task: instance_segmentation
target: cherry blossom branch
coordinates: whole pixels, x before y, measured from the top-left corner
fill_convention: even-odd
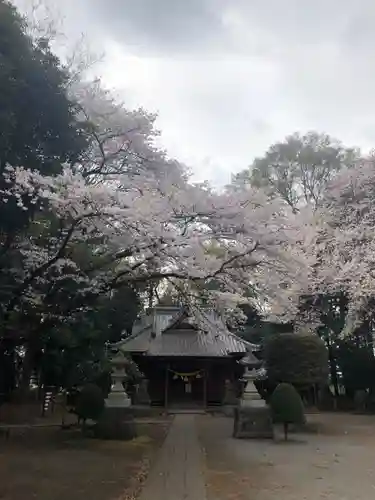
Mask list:
[[[75,230],[85,217],[91,217],[98,214],[91,213],[83,216],[79,217],[73,221],[70,227],[67,231],[65,237],[64,237],[60,247],[54,255],[44,263],[30,271],[28,275],[23,281],[15,290],[13,293],[13,298],[9,302],[7,307],[7,311],[11,311],[15,307],[19,300],[22,295],[32,283],[36,278],[42,275],[60,259],[63,258],[64,254],[69,243],[73,235]]]
[[[257,241],[252,248],[247,250],[243,253],[237,254],[224,261],[216,271],[207,274],[203,276],[191,276],[174,271],[161,272],[159,271],[146,275],[132,276],[133,271],[139,267],[138,265],[119,273],[111,283],[110,288],[117,288],[124,283],[119,281],[123,276],[128,275],[126,282],[136,283],[141,282],[174,278],[174,279],[191,281],[192,282],[213,279],[224,273],[225,270],[232,268],[232,269],[255,267],[259,263],[256,261],[241,265],[233,265],[240,259],[249,256],[258,248],[259,245]]]

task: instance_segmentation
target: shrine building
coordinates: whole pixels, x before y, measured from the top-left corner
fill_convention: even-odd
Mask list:
[[[240,380],[244,369],[239,360],[246,356],[253,356],[252,351],[257,347],[242,339],[228,330],[224,322],[216,315],[209,311],[198,309],[188,312],[185,308],[160,306],[152,310],[135,324],[131,335],[116,345],[123,352],[130,355],[148,381],[148,393],[152,405],[166,407],[200,407],[204,408],[226,404],[229,385],[234,392],[240,392],[241,388]]]

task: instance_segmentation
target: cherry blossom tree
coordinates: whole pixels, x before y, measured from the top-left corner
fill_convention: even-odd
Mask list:
[[[186,167],[171,159],[156,144],[155,116],[141,110],[129,111],[96,81],[92,82],[75,82],[70,88],[71,97],[78,105],[79,120],[84,124],[89,146],[78,162],[64,166],[62,173],[55,176],[45,176],[24,166],[7,168],[4,178],[8,187],[2,191],[3,205],[15,200],[19,210],[26,212],[39,206],[39,216],[34,217],[30,233],[19,238],[8,251],[23,263],[10,272],[15,281],[10,298],[2,306],[9,311],[19,303],[45,304],[45,289],[49,293],[68,279],[79,283],[80,297],[106,293],[124,285],[142,284],[153,281],[184,288],[188,300],[196,298],[196,289],[202,281],[215,280],[216,286],[206,292],[208,302],[222,311],[233,311],[250,286],[257,290],[257,295],[277,315],[292,312],[295,293],[305,280],[306,262],[295,243],[301,240],[301,223],[292,210],[276,197],[271,200],[261,189],[234,189],[219,194],[205,185],[195,185],[189,182]],[[80,263],[76,250],[83,247],[90,253],[90,259]]]
[[[120,291],[130,290],[137,299],[148,286],[176,290],[188,304],[195,305],[202,300],[223,315],[237,318],[238,305],[244,301],[257,299],[271,312],[279,316],[294,314],[298,290],[306,280],[308,264],[298,244],[302,238],[300,221],[292,210],[276,197],[271,199],[259,188],[228,190],[219,194],[207,185],[190,182],[187,168],[167,155],[158,145],[158,132],[155,126],[155,116],[142,109],[130,110],[98,81],[82,80],[80,70],[85,67],[67,60],[61,94],[66,99],[74,126],[71,131],[81,146],[77,154],[52,155],[54,169],[41,169],[38,162],[45,159],[50,147],[50,133],[43,137],[44,151],[38,138],[26,149],[39,160],[31,163],[25,155],[14,159],[4,158],[0,175],[0,218],[7,212],[10,223],[0,233],[0,317],[2,321],[1,345],[9,341],[9,352],[14,356],[16,344],[24,347],[25,388],[30,378],[30,360],[44,349],[41,337],[64,337],[67,331],[85,330],[84,318]],[[55,33],[49,29],[53,39],[44,36],[41,42],[54,64],[60,66],[60,62],[49,50],[47,40],[52,43]],[[35,31],[30,44],[39,44],[40,35]],[[50,119],[55,111],[53,106],[42,117]],[[13,223],[18,216],[25,222],[21,225]],[[73,321],[81,328],[71,328]],[[254,291],[249,299],[249,287]]]
[[[218,194],[188,183],[176,170],[163,176],[154,174],[146,168],[98,183],[87,183],[84,173],[65,167],[63,173],[54,177],[47,177],[23,168],[8,167],[6,180],[10,187],[2,193],[4,197],[15,197],[20,207],[27,210],[24,200],[43,207],[44,219],[33,222],[51,227],[51,218],[58,229],[49,239],[47,246],[38,238],[29,237],[19,243],[18,250],[22,256],[23,265],[16,271],[18,286],[10,303],[13,308],[17,301],[44,301],[43,296],[34,296],[34,285],[47,277],[50,284],[52,270],[57,281],[67,274],[80,282],[80,293],[102,293],[129,283],[143,283],[153,279],[167,280],[178,285],[181,281],[193,283],[203,280],[215,279],[219,286],[209,294],[220,310],[233,309],[240,300],[244,290],[252,283],[271,301],[282,305],[286,311],[293,283],[304,277],[304,260],[296,253],[293,243],[299,235],[297,226],[293,227],[293,214],[286,213],[285,206],[274,201],[270,203],[262,192],[255,191],[249,202],[249,193]],[[87,268],[79,266],[72,253],[75,246],[83,243],[91,248],[96,261]],[[210,249],[214,241],[220,251],[213,253]]]
[[[25,388],[29,380],[31,361],[40,347],[39,338],[53,329],[79,323],[97,306],[100,299],[123,289],[142,291],[149,283],[161,288],[171,287],[181,293],[188,304],[195,305],[202,300],[227,318],[238,319],[241,309],[237,306],[248,299],[249,287],[257,292],[251,295],[266,306],[267,312],[286,317],[295,314],[299,290],[306,281],[308,263],[296,242],[302,240],[300,220],[284,202],[275,197],[271,200],[260,188],[236,189],[218,193],[205,184],[194,184],[189,181],[187,168],[171,158],[157,146],[158,133],[155,127],[155,117],[141,109],[130,111],[98,82],[80,82],[74,81],[69,88],[70,98],[75,101],[79,121],[88,146],[77,162],[64,164],[55,175],[47,175],[24,165],[7,165],[3,174],[0,196],[0,212],[8,206],[25,215],[29,223],[10,240],[2,239],[0,250],[2,256],[0,306],[4,338],[25,333],[26,356],[23,363]]]
[[[314,255],[315,261],[311,274],[311,288],[320,293],[334,294],[345,293],[349,300],[349,310],[347,319],[346,332],[352,331],[373,300],[375,289],[374,259],[375,242],[374,235],[375,213],[373,200],[375,193],[375,164],[373,158],[368,158],[357,163],[356,167],[344,169],[330,184],[325,193],[324,202],[312,221],[311,239],[307,242],[307,250]]]
[[[89,183],[100,182],[105,178],[116,176],[127,173],[136,173],[139,168],[151,170],[155,173],[161,174],[165,173],[165,169],[178,164],[171,160],[167,160],[165,152],[155,146],[155,139],[160,135],[155,126],[156,115],[149,113],[142,109],[128,110],[121,101],[117,101],[110,91],[103,88],[101,81],[98,79],[91,82],[75,82],[69,87],[69,97],[77,103],[79,110],[78,117],[81,121],[86,123],[86,132],[89,145],[81,163],[76,165]]]

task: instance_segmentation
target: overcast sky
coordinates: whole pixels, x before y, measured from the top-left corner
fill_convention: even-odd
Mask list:
[[[159,113],[158,126],[162,131],[162,140],[169,153],[191,166],[200,180],[207,179],[218,185],[228,182],[231,173],[245,168],[273,142],[292,132],[313,129],[329,133],[350,145],[357,145],[366,149],[375,145],[375,0],[96,0],[44,0],[50,5],[58,4],[59,13],[64,16],[64,31],[72,40],[84,31],[94,48],[106,52],[105,62],[100,70],[107,85],[117,89],[129,107],[141,106]],[[16,0],[16,4],[23,6],[32,0]]]

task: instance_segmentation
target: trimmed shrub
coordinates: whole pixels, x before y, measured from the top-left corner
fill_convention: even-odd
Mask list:
[[[85,422],[87,419],[98,420],[104,409],[105,403],[103,392],[100,387],[95,384],[90,383],[84,386],[77,397],[76,407],[75,411],[79,418]]]
[[[328,353],[325,344],[316,334],[308,333],[282,333],[271,337],[266,344],[265,349],[265,358],[267,369],[267,373],[271,383],[277,384],[283,382],[295,385],[298,388],[309,387],[315,384],[322,384],[326,383],[328,376]]]
[[[288,437],[288,429],[290,424],[301,424],[305,423],[304,407],[300,396],[295,387],[287,383],[282,383],[277,386],[270,399],[270,405],[272,413],[273,422],[283,424],[285,441]]]

